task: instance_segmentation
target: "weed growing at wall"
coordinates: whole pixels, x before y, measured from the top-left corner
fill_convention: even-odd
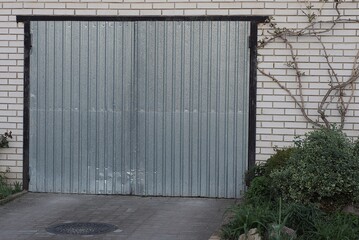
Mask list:
[[[12,138],[12,133],[11,131],[9,132],[5,132],[4,134],[0,134],[0,148],[8,148],[9,146],[9,142],[8,140]]]
[[[6,174],[10,172],[10,168],[7,168],[5,172],[0,172],[0,200],[5,198],[11,195],[12,194],[23,191],[22,190],[22,185],[20,182],[16,182],[13,184],[8,183],[7,179]]]

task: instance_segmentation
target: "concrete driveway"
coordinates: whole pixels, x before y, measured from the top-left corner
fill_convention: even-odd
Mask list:
[[[195,198],[138,197],[134,196],[56,194],[35,193],[27,193],[21,197],[0,207],[0,240],[23,239],[102,239],[155,240],[208,240],[212,233],[218,229],[221,223],[224,211],[236,201],[232,200]],[[71,222],[99,222],[113,224],[119,228],[115,232],[99,235],[85,235],[81,236],[67,235],[57,235],[48,233],[45,229],[51,225]]]

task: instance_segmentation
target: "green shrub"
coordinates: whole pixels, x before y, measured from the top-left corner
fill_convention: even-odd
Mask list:
[[[293,147],[288,147],[286,148],[281,149],[277,148],[274,148],[275,154],[270,157],[264,164],[257,165],[253,167],[246,172],[245,179],[246,185],[249,186],[252,180],[257,177],[264,176],[269,177],[271,173],[275,170],[282,168],[285,165],[293,151]]]
[[[288,203],[290,204],[286,204],[285,203],[283,212],[287,217],[286,222],[286,226],[295,230],[299,237],[300,236],[306,233],[315,231],[315,221],[322,218],[325,214],[316,206],[311,204],[307,205],[305,205],[294,203]]]
[[[267,202],[273,201],[277,197],[276,196],[275,192],[271,185],[271,180],[269,177],[265,176],[260,176],[253,179],[250,186],[247,191],[246,191],[244,196],[245,200],[246,203],[250,203]]]
[[[237,240],[240,235],[247,232],[253,228],[257,228],[260,233],[264,235],[266,228],[266,223],[274,221],[273,215],[273,211],[269,205],[262,204],[258,205],[246,204],[236,205],[229,209],[227,212],[231,218],[229,223],[225,224],[221,229],[221,238],[231,240]]]
[[[304,140],[296,140],[296,147],[291,154],[291,156],[285,168],[281,168],[270,174],[274,187],[280,191],[284,199],[304,203],[318,203],[324,208],[331,209],[339,207],[352,202],[355,196],[357,196],[359,191],[359,161],[358,157],[354,152],[354,144],[340,130],[334,128],[330,129],[321,129],[306,134]]]
[[[264,164],[257,166],[247,173],[246,180],[252,181],[244,197],[243,205],[237,206],[231,211],[232,215],[231,221],[222,228],[222,238],[227,239],[238,239],[238,236],[253,228],[258,228],[264,240],[279,239],[292,239],[281,232],[284,225],[296,231],[297,239],[308,240],[314,239],[319,240],[349,240],[359,239],[359,217],[349,214],[332,211],[353,202],[359,204],[359,141],[353,142],[337,128],[316,130],[305,135],[304,139],[296,138],[294,148],[279,150]],[[284,203],[280,204],[283,197]]]
[[[272,204],[266,203],[236,205],[229,210],[231,217],[231,221],[222,227],[221,232],[222,239],[233,240],[237,240],[240,235],[248,231],[252,228],[258,228],[263,240],[270,240],[274,239],[278,240],[293,239],[281,232],[282,227],[285,226],[295,230],[298,240],[354,240],[359,239],[359,217],[351,214],[340,212],[336,212],[328,213],[321,210],[314,205],[306,205],[294,203]]]
[[[354,143],[354,151],[353,149],[354,153],[354,154],[357,158],[359,155],[359,139],[357,139]]]
[[[273,155],[266,161],[264,169],[264,176],[270,176],[271,173],[276,170],[283,168],[287,163],[289,159],[293,152],[294,148],[292,147],[289,147],[281,149],[277,148],[273,149],[275,150],[275,154]]]
[[[250,202],[273,201],[275,202],[277,197],[279,197],[277,189],[272,186],[272,179],[269,175],[274,171],[283,168],[286,164],[289,158],[293,151],[292,147],[288,148],[280,149],[276,148],[274,149],[276,153],[267,160],[266,163],[256,166],[247,172],[246,177],[247,187],[249,184],[249,187],[245,194],[246,202]]]
[[[359,217],[354,215],[343,213],[333,213],[326,216],[322,218],[316,219],[314,224],[315,230],[312,232],[307,232],[303,239],[329,240],[352,240],[359,239]]]
[[[258,165],[254,165],[256,166],[252,167],[246,171],[245,176],[245,183],[248,188],[256,177],[259,177],[264,176],[264,164],[260,164]]]
[[[230,222],[221,227],[221,235],[222,239],[237,240],[240,235],[247,232],[252,228],[257,228],[263,239],[291,239],[280,230],[285,226],[294,229],[299,237],[301,235],[305,232],[311,232],[315,231],[315,221],[325,216],[323,212],[313,205],[305,206],[300,204],[290,203],[291,204],[285,203],[281,204],[280,201],[275,203],[266,201],[264,202],[258,202],[254,204],[243,203],[242,205],[237,205],[229,209],[228,213],[229,213],[231,217]]]

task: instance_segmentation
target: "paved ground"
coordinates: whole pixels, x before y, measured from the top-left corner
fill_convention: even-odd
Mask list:
[[[159,240],[208,240],[212,233],[219,228],[222,219],[223,213],[235,200],[229,200],[194,198],[174,198],[152,197],[85,195],[59,194],[27,193],[21,197],[0,207],[0,240],[23,239],[94,239]],[[55,235],[46,232],[45,228],[51,225],[76,221],[81,222],[100,222],[114,224],[120,229],[114,232],[101,235],[84,236]]]

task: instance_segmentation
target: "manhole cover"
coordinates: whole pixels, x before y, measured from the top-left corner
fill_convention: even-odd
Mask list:
[[[117,226],[110,224],[103,223],[87,222],[75,222],[71,223],[68,223],[60,224],[48,227],[45,231],[55,234],[62,234],[81,235],[89,235],[102,234],[114,231],[118,228]]]

